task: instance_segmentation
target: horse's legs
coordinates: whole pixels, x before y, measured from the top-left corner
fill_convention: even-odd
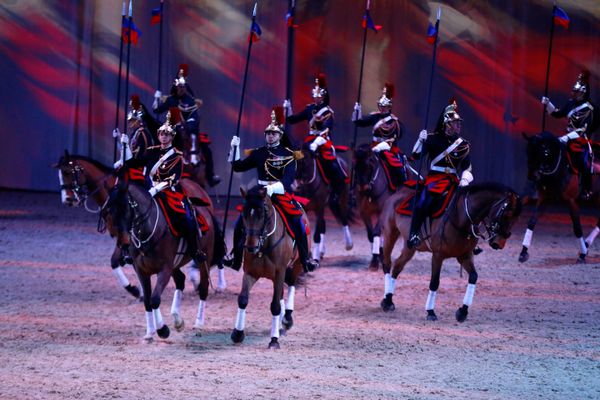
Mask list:
[[[157,329],[157,333],[159,337],[164,339],[169,337],[170,333],[169,327],[165,324],[160,311],[161,296],[171,277],[172,272],[172,268],[163,268],[157,275],[156,283],[152,293],[150,301]]]
[[[590,233],[585,240],[586,247],[591,247],[591,246],[599,233],[600,233],[600,218],[597,219],[596,225]]]
[[[294,310],[295,298],[295,286],[296,280],[292,268],[287,268],[285,275],[285,282],[288,286],[288,294],[287,301],[284,305],[285,309],[283,316],[281,320],[281,324],[285,330],[290,330],[293,325],[293,319],[292,315]]]
[[[573,229],[574,235],[578,240],[580,248],[580,252],[578,256],[577,263],[586,263],[587,247],[585,241],[583,237],[583,233],[580,220],[580,211],[575,199],[568,199],[569,213],[571,218]]]
[[[316,225],[315,232],[313,236],[314,246],[312,247],[313,259],[320,261],[325,254],[325,241],[326,225],[324,217],[324,209],[322,208],[316,211]]]
[[[534,208],[533,213],[529,220],[522,244],[522,248],[521,252],[519,256],[519,262],[525,262],[529,259],[529,255],[528,250],[531,244],[534,229],[537,223],[538,218],[542,216],[546,209],[545,196],[541,192]]]
[[[192,261],[189,265],[188,268],[188,274],[191,282],[192,282],[194,290],[198,290],[198,287],[200,283],[200,275],[199,268],[196,264],[196,263]]]
[[[390,272],[386,273],[384,276],[384,298],[380,304],[384,311],[391,311],[395,310],[395,306],[393,302],[393,297],[395,289],[397,277],[402,271],[407,262],[413,257],[416,251],[415,249],[410,249],[405,245],[402,250],[400,255],[394,262]],[[388,240],[386,240],[384,244],[384,249],[387,244]],[[391,257],[391,248],[389,251]]]
[[[121,286],[129,293],[136,298],[140,298],[140,291],[138,287],[134,285],[131,285],[127,277],[126,277],[120,264],[121,254],[121,249],[117,246],[115,246],[113,253],[111,257],[111,266],[113,273]]]
[[[271,340],[268,346],[271,349],[279,349],[280,347],[278,340],[280,335],[280,324],[282,309],[281,304],[283,293],[284,276],[285,272],[280,269],[275,272],[275,277],[273,283],[273,295],[271,305],[270,307],[272,315],[271,334]]]
[[[473,256],[471,252],[469,252],[465,255],[457,258],[462,267],[469,275],[468,279],[468,283],[465,294],[463,300],[463,306],[458,309],[455,314],[456,318],[458,322],[463,322],[466,320],[468,313],[468,309],[471,305],[473,300],[478,275],[475,268],[473,261]]]
[[[226,281],[224,268],[220,265],[217,269],[218,275],[218,279],[216,291],[220,292],[224,291],[227,287],[227,283]]]
[[[242,287],[239,295],[238,296],[238,308],[235,326],[231,334],[231,340],[235,343],[240,343],[244,340],[245,336],[244,332],[245,324],[246,307],[247,307],[249,300],[249,294],[252,286],[256,283],[257,279],[245,273],[244,273],[242,281]]]
[[[184,329],[184,321],[181,317],[180,312],[181,302],[183,298],[183,292],[185,285],[185,274],[178,268],[173,270],[172,275],[176,288],[174,293],[170,312],[173,318],[174,326],[177,331],[180,332]]]
[[[156,327],[154,317],[152,310],[151,301],[151,282],[150,277],[137,272],[139,281],[142,287],[146,321],[146,333],[143,338],[144,340],[148,341],[152,341],[156,332]]]
[[[434,311],[435,307],[435,302],[440,281],[441,267],[444,259],[436,254],[432,254],[432,262],[431,266],[432,268],[429,287],[429,291],[425,307],[427,314],[427,320],[431,321],[435,321],[438,319]]]
[[[208,294],[210,276],[210,272],[208,264],[205,261],[200,268],[200,284],[198,288],[199,297],[199,301],[196,319],[194,325],[194,329],[199,329],[204,326],[205,312],[206,302]]]
[[[375,271],[377,270],[381,261],[381,257],[380,254],[382,246],[381,235],[381,225],[379,220],[379,216],[377,216],[377,221],[372,231],[373,240],[372,241],[372,256],[371,263],[368,269]]]

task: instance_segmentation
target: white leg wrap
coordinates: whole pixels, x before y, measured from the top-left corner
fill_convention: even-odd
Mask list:
[[[153,312],[147,312],[145,313],[146,317],[146,322],[147,326],[146,333],[146,337],[150,337],[156,333],[156,327]]]
[[[594,227],[594,228],[591,233],[590,233],[586,239],[586,242],[591,246],[600,231],[600,228],[596,227]]]
[[[61,189],[61,202],[62,204],[66,204],[66,189]],[[59,168],[58,171],[58,176],[60,185],[62,186],[64,183],[62,172]]]
[[[282,298],[280,301],[280,308],[281,310],[279,316],[279,324],[282,321],[285,314],[285,302]]]
[[[196,328],[198,328],[204,325],[205,317],[205,310],[206,302],[202,300],[200,300],[198,306],[197,314],[194,326]]]
[[[319,250],[320,254],[321,258],[325,253],[326,251],[325,242],[325,234],[320,234],[320,238],[321,240],[319,244]],[[320,257],[318,258],[319,260],[320,258]]]
[[[219,290],[223,290],[226,289],[227,285],[224,268],[217,268],[218,274],[218,283],[217,287]]]
[[[579,237],[580,250],[581,254],[587,254],[587,248],[585,244],[585,241],[583,237],[581,237],[580,239]]]
[[[236,320],[235,325],[235,329],[240,331],[244,331],[245,324],[246,310],[244,309],[238,308]]]
[[[343,229],[346,246],[346,250],[348,250],[352,249],[353,245],[352,236],[350,231],[349,226],[345,225],[347,226],[343,226]]]
[[[463,301],[463,304],[467,306],[471,306],[473,299],[476,285],[474,284],[468,284],[467,287]]]
[[[194,268],[191,264],[188,268],[188,272],[189,278],[192,283],[194,285],[194,289],[198,287],[200,282],[200,276],[199,269],[195,267]]]
[[[130,283],[126,276],[125,275],[122,269],[120,266],[112,270],[119,283],[122,287],[127,287]]]
[[[525,233],[522,245],[528,248],[530,247],[533,233],[533,231],[529,229],[527,229]]]
[[[380,253],[381,242],[379,236],[375,236],[373,239],[372,248],[372,254],[377,255],[381,254]]]
[[[161,313],[159,308],[152,310],[154,316],[155,326],[159,329],[163,327],[164,325],[164,321]]]
[[[271,336],[271,338],[279,338],[279,334],[280,316],[278,315],[276,316],[272,316]]]
[[[288,289],[287,310],[294,310],[295,294],[295,290],[296,290],[295,286],[290,286]]]
[[[320,260],[320,245],[317,243],[313,243],[312,250],[312,258],[315,260]]]
[[[434,310],[435,306],[436,297],[437,295],[437,291],[433,291],[429,290],[429,295],[428,293],[427,301],[425,306],[425,310]]]
[[[384,276],[384,296],[388,294],[394,294],[395,289],[396,279],[392,278],[390,273],[386,273]]]
[[[174,293],[174,294],[171,307],[171,312],[170,310],[171,315],[179,315],[180,313],[181,302],[183,298],[183,291],[178,289],[176,289]]]

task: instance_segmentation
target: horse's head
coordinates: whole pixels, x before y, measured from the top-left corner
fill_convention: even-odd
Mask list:
[[[561,145],[557,138],[549,132],[543,132],[537,135],[531,136],[523,135],[527,142],[526,150],[528,171],[528,179],[537,182],[544,176],[552,175],[557,171],[561,160]]]
[[[270,199],[267,195],[265,187],[260,186],[255,186],[247,192],[240,188],[241,193],[244,200],[242,216],[246,233],[245,247],[249,253],[254,254],[259,253],[268,235],[267,231],[271,223],[272,217],[270,213],[271,203]]]
[[[355,174],[355,179],[360,192],[364,192],[369,190],[370,185],[376,166],[376,160],[373,156],[370,144],[362,144],[356,149],[354,154]]]
[[[514,191],[509,190],[501,200],[496,202],[490,209],[488,216],[490,217],[489,222],[486,226],[489,236],[488,243],[493,249],[498,250],[504,248],[508,239],[511,235],[511,231],[512,227],[517,220],[522,210],[522,203],[520,197]]]
[[[132,225],[133,218],[135,217],[135,214],[130,206],[130,203],[128,195],[128,183],[126,179],[121,179],[117,185],[109,191],[108,198],[105,203],[101,208],[100,215],[106,222],[112,236],[116,234],[117,231],[127,232]]]
[[[53,167],[58,169],[58,174],[61,191],[61,198],[62,204],[69,206],[80,206],[87,196],[87,190],[85,189],[86,179],[84,172],[84,169],[80,164],[77,159],[72,158],[66,149],[64,154]]]

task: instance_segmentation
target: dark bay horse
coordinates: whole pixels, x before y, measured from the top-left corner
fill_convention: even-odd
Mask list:
[[[598,232],[597,227],[584,241],[580,217],[580,210],[577,200],[579,189],[578,175],[571,173],[567,157],[567,150],[554,135],[547,131],[537,135],[531,136],[523,135],[527,142],[526,150],[528,169],[528,179],[534,182],[538,194],[538,198],[531,217],[528,222],[522,245],[522,250],[519,256],[519,262],[526,262],[529,258],[529,253],[534,229],[538,220],[545,211],[549,200],[553,198],[561,200],[567,203],[574,233],[579,245],[579,253],[576,263],[585,263],[588,247],[594,240]],[[597,181],[594,177],[593,186],[594,191],[593,202],[596,207],[599,203]],[[600,218],[596,225],[600,228]]]
[[[179,269],[191,260],[187,244],[184,239],[174,236],[170,229],[157,201],[150,195],[146,189],[136,184],[120,183],[105,207],[115,220],[123,217],[131,228],[130,232],[132,244],[130,251],[138,278],[142,287],[147,326],[144,340],[152,341],[155,334],[162,338],[168,337],[170,332],[162,317],[160,310],[161,296],[172,275],[177,286],[171,307],[171,311],[176,329],[181,331],[184,323],[179,311],[183,293],[180,288],[186,277]],[[201,277],[199,291],[200,300],[194,328],[200,328],[204,325],[205,303],[208,292],[210,266],[220,262],[224,254],[221,234],[217,232],[216,224],[207,207],[195,207],[196,212],[202,216],[208,225],[208,231],[203,233],[200,239],[199,247],[208,257],[203,266],[199,266]],[[157,276],[154,288],[151,287],[151,275]],[[124,202],[126,207],[118,206]]]
[[[255,186],[247,192],[240,190],[244,201],[242,217],[246,232],[246,239],[244,247],[244,254],[242,286],[238,299],[238,308],[235,326],[231,334],[231,338],[234,343],[240,343],[246,338],[244,334],[246,310],[249,300],[249,294],[254,284],[261,278],[267,278],[273,282],[273,295],[270,308],[272,316],[271,335],[271,340],[268,347],[274,349],[280,349],[279,340],[281,326],[286,330],[290,330],[293,324],[292,313],[294,309],[295,286],[298,276],[302,273],[303,269],[292,239],[287,233],[284,223],[263,187]],[[284,283],[288,285],[288,298],[287,303],[283,300]],[[302,216],[307,224],[306,214]]]
[[[444,213],[437,219],[427,222],[429,234],[417,248],[408,249],[407,242],[412,216],[401,215],[396,211],[396,207],[414,193],[414,189],[404,188],[389,198],[382,215],[384,244],[383,249],[383,268],[386,273],[384,286],[386,295],[380,304],[385,312],[395,309],[392,299],[394,292],[396,280],[406,264],[411,260],[416,251],[427,251],[432,253],[432,270],[426,307],[428,320],[437,320],[434,310],[436,296],[439,285],[440,274],[443,261],[448,258],[456,258],[468,274],[468,284],[462,306],[456,311],[456,319],[461,323],[467,318],[468,307],[471,306],[478,275],[475,268],[473,251],[479,239],[485,239],[493,249],[502,249],[511,234],[511,229],[521,212],[522,206],[520,198],[511,188],[495,183],[483,183],[464,187],[457,190]],[[391,266],[391,256],[394,245],[400,236],[403,240],[403,247],[400,255]]]
[[[371,244],[372,250],[372,257],[370,262],[369,269],[374,271],[378,270],[380,264],[381,242],[381,228],[380,215],[388,198],[395,193],[388,184],[388,180],[382,166],[382,161],[378,155],[372,151],[370,144],[362,144],[356,150],[354,156],[354,169],[357,200],[359,214],[366,228],[368,239]]]
[[[352,237],[349,228],[349,224],[352,219],[352,211],[350,207],[350,191],[349,184],[345,184],[343,192],[338,194],[339,201],[336,203],[330,194],[332,189],[324,180],[318,168],[316,156],[310,151],[305,148],[302,150],[303,156],[298,162],[295,185],[297,193],[309,199],[309,203],[305,207],[306,212],[311,211],[316,215],[316,226],[314,230],[313,237],[314,244],[312,248],[312,255],[313,259],[320,260],[326,252],[325,243],[326,224],[324,216],[325,210],[328,204],[332,213],[338,222],[342,225],[345,241],[346,250],[351,250],[353,246]],[[343,159],[337,158],[343,170],[348,171],[347,165]]]

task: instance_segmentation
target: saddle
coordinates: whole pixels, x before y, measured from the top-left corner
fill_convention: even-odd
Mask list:
[[[404,164],[397,156],[397,155],[391,152],[380,152],[379,160],[385,173],[386,178],[388,183],[388,186],[391,191],[396,191],[398,187],[396,180],[393,175],[395,170],[400,168],[404,168]],[[405,178],[403,175],[400,179],[400,184]]]
[[[182,237],[183,233],[178,229],[178,225],[175,221],[181,218],[185,218],[186,211],[183,205],[184,195],[178,192],[169,190],[166,190],[160,193],[165,196],[158,195],[157,198],[158,203],[162,211],[170,231],[176,237]],[[209,230],[209,226],[205,218],[200,214],[194,213],[201,233],[205,233]]]
[[[452,185],[438,196],[434,197],[432,204],[429,210],[429,217],[433,219],[438,218],[444,213],[456,189],[456,185]],[[396,206],[395,210],[399,215],[411,216],[413,209],[415,192],[414,192]],[[404,182],[404,186],[415,189],[416,185],[416,181],[412,180]]]

